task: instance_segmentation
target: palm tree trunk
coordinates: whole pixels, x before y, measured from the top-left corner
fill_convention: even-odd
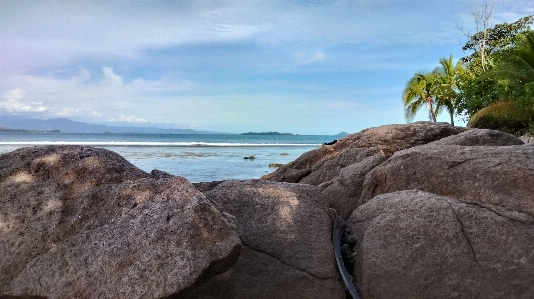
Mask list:
[[[427,94],[427,96],[426,98],[428,107],[431,117],[431,121],[436,122],[436,117],[435,112],[433,108],[433,99],[431,95]]]

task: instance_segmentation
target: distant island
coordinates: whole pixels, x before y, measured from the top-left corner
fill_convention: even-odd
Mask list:
[[[18,129],[14,129],[10,128],[0,127],[0,132],[6,132],[25,133],[60,133],[60,130],[53,130],[49,129],[45,130],[36,130]]]
[[[189,129],[163,128],[147,126],[129,126],[125,125],[121,126],[88,123],[70,120],[66,118],[46,119],[39,119],[27,118],[16,115],[2,114],[0,111],[0,128],[4,128],[0,132],[31,132],[54,133],[102,133],[106,134],[115,133],[168,134],[220,134],[223,132],[199,131]],[[49,129],[54,127],[54,131]]]
[[[240,135],[299,135],[297,134],[288,133],[272,132],[249,132],[247,133],[243,133]]]
[[[349,133],[342,131],[344,132],[341,132],[335,135],[337,137],[341,137],[339,138],[344,137],[345,137],[349,135]]]

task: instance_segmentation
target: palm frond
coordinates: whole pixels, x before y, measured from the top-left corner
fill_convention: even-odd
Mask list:
[[[526,109],[509,100],[503,100],[505,101],[500,101],[486,107],[480,110],[471,117],[467,125],[469,127],[475,127],[480,120],[484,117],[490,116],[496,118],[502,119],[506,119],[518,121],[530,121],[534,119],[534,109]]]
[[[506,59],[506,63],[492,70],[485,72],[480,78],[481,80],[488,79],[508,79],[519,80],[526,82],[534,81],[534,32],[530,32],[526,35],[526,39],[514,49],[504,54]]]

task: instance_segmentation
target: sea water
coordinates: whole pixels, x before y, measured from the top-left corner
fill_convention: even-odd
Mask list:
[[[117,153],[142,170],[149,172],[154,169],[185,177],[192,182],[206,182],[233,179],[256,179],[277,169],[271,168],[268,164],[286,164],[296,159],[303,154],[335,139],[335,136],[319,135],[250,135],[228,134],[82,134],[11,132],[7,133],[3,132],[0,135],[0,155],[24,147],[51,145],[81,145],[108,149]],[[243,159],[254,155],[254,159]]]

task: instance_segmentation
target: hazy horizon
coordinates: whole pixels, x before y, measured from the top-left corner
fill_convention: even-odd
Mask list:
[[[440,59],[453,55],[455,61],[466,55],[461,49],[468,39],[463,32],[475,33],[475,24],[470,13],[482,3],[474,0],[430,1],[415,0],[261,1],[63,1],[8,1],[0,1],[0,113],[36,118],[65,118],[90,123],[142,126],[150,125],[186,129],[234,133],[275,131],[302,134],[334,135],[342,131],[354,133],[366,128],[393,123],[405,123],[401,95],[406,82],[418,71],[432,71]],[[532,0],[495,0],[495,12],[490,24],[509,23],[534,12]],[[424,109],[414,120],[428,120]],[[437,120],[448,122],[447,114]]]

